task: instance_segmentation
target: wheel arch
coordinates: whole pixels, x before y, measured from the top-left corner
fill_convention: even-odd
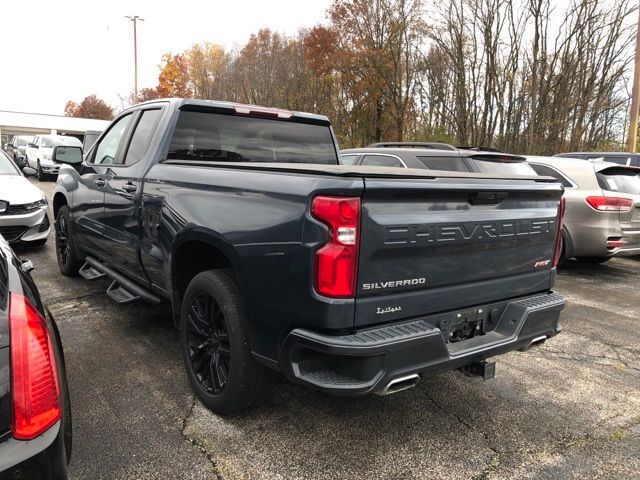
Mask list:
[[[69,204],[68,200],[64,194],[60,192],[56,192],[54,195],[53,200],[53,215],[54,219],[57,218],[58,213],[61,207],[62,207]]]
[[[238,282],[238,286],[242,296],[244,280],[240,266],[240,260],[235,248],[218,233],[208,229],[200,228],[194,228],[177,234],[172,250],[169,275],[171,286],[172,307],[174,319],[174,323],[178,326],[182,299],[191,279],[200,272],[218,268],[228,268],[232,270]]]

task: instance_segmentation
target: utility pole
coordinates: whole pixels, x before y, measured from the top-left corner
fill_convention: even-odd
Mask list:
[[[637,27],[635,64],[632,92],[631,108],[627,144],[627,148],[628,152],[635,153],[636,149],[636,140],[638,124],[638,119],[640,112],[640,60],[640,9],[639,12],[639,19]]]
[[[134,50],[134,103],[137,102],[138,94],[138,77],[137,73],[138,69],[137,54],[137,21],[144,21],[144,19],[136,15],[132,16],[124,16],[128,19],[133,22],[133,28]]]

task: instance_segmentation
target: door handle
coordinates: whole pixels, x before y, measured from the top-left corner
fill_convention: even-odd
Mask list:
[[[94,181],[95,185],[99,187],[104,187],[106,183],[104,179],[99,178],[95,180]]]
[[[132,193],[136,191],[137,187],[135,184],[131,183],[127,183],[122,186],[123,190],[127,192]]]

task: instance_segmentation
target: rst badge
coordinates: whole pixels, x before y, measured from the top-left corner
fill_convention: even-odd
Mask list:
[[[551,260],[541,260],[543,261],[538,261],[534,264],[534,268],[539,268],[548,266],[551,262]]]

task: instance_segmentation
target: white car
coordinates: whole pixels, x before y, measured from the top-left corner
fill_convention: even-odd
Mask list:
[[[74,137],[58,135],[36,135],[33,140],[26,148],[26,165],[36,170],[39,181],[43,181],[47,175],[57,175],[60,167],[57,163],[53,162],[52,157],[54,147],[62,145],[82,147],[82,142]]]
[[[0,234],[10,243],[15,244],[19,243],[24,244],[40,245],[46,243],[51,227],[47,212],[47,201],[43,192],[29,181],[24,175],[35,174],[36,172],[28,167],[25,167],[23,175],[15,164],[4,152],[0,151]]]

